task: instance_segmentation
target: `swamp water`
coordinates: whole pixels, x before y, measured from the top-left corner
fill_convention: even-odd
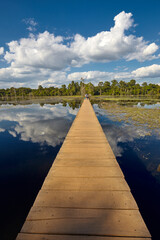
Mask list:
[[[25,219],[48,172],[79,109],[80,102],[73,102],[65,103],[53,104],[9,105],[0,105],[0,176],[1,194],[0,203],[1,209],[1,221],[0,239],[7,240],[13,240],[21,228]],[[120,115],[117,104],[114,108],[116,111],[115,116],[111,110],[114,106],[104,109],[104,104],[93,104],[95,111],[110,144],[124,173],[125,177],[138,204],[141,213],[152,235],[154,240],[160,239],[159,229],[160,211],[160,172],[157,170],[160,163],[160,141],[159,128],[148,127],[145,123],[135,123],[131,117],[122,119],[116,118]],[[133,106],[139,108],[144,108],[144,105]],[[121,113],[122,117],[125,113]],[[156,107],[160,112],[159,107]],[[155,108],[151,107],[152,111]]]

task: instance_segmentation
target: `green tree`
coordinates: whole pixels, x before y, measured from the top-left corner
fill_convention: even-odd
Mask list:
[[[94,95],[94,86],[91,82],[85,85],[85,90],[87,94]]]
[[[99,94],[102,95],[102,89],[104,85],[103,82],[99,82],[98,84],[99,90]]]
[[[84,96],[85,94],[85,86],[84,79],[82,77],[80,83],[80,88],[81,96]]]
[[[115,80],[110,81],[112,82],[111,87],[112,96],[113,95],[119,95],[119,86],[118,81],[114,79]]]

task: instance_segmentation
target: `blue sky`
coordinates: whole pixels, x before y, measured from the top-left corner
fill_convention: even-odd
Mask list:
[[[111,1],[93,0],[42,0],[25,0],[1,1],[0,18],[0,88],[4,88],[13,86],[18,87],[23,86],[36,87],[40,84],[44,86],[59,86],[63,84],[68,84],[71,80],[78,81],[83,77],[87,83],[90,81],[96,84],[100,81],[110,81],[113,79],[128,81],[133,78],[140,83],[145,81],[155,83],[160,83],[160,29],[159,25],[160,19],[160,1],[156,0],[150,1],[137,0],[133,1],[116,0]]]

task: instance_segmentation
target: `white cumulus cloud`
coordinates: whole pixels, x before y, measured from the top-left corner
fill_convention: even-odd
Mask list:
[[[123,59],[128,60],[126,61],[135,60],[142,61],[155,59],[160,57],[160,55],[155,55],[155,52],[159,49],[155,42],[150,43],[144,40],[143,37],[138,37],[127,32],[131,28],[135,26],[132,14],[123,11],[114,17],[114,26],[107,31],[100,32],[93,36],[86,38],[77,33],[73,38],[66,38],[62,36],[57,36],[47,31],[37,34],[30,33],[29,37],[9,42],[8,45],[9,50],[5,52],[4,59],[8,65],[6,68],[0,68],[0,81],[4,87],[9,86],[9,82],[13,84],[17,82],[15,86],[19,85],[34,87],[41,83],[47,86],[53,85],[60,85],[71,80],[79,80],[82,76],[86,79],[94,82],[106,80],[110,80],[114,78],[121,79],[119,78],[126,79],[132,76],[138,76],[142,70],[136,70],[131,73],[123,72],[119,73],[107,72],[93,71],[73,73],[67,75],[67,68],[78,67],[91,62],[106,62]],[[24,21],[28,27],[36,27],[37,24],[34,19],[28,19]],[[4,54],[4,49],[0,47],[0,54]]]
[[[158,50],[158,46],[154,43],[149,44],[148,42],[144,41],[143,37],[137,37],[131,34],[126,36],[126,32],[130,27],[134,27],[134,22],[132,18],[132,13],[126,13],[123,11],[117,15],[114,19],[115,23],[114,27],[111,28],[110,31],[105,31],[101,32],[94,36],[86,39],[82,36],[78,34],[75,35],[74,41],[71,46],[76,54],[77,52],[79,56],[87,62],[107,62],[123,58],[129,61],[135,59],[141,61],[150,60],[156,58],[153,54]]]
[[[131,13],[126,13],[123,11],[114,17],[115,24],[109,31],[105,31],[98,33],[95,36],[89,37],[86,40],[82,35],[76,34],[70,45],[70,38],[67,43],[68,44],[64,44],[65,37],[59,36],[55,36],[47,31],[40,33],[36,35],[31,34],[28,38],[23,38],[18,41],[12,41],[8,43],[9,49],[6,53],[4,58],[9,64],[10,62],[16,66],[28,66],[46,68],[51,68],[54,70],[61,70],[69,66],[80,66],[86,63],[93,62],[106,62],[121,59],[131,60],[135,59],[139,61],[156,58],[158,56],[152,55],[158,50],[158,46],[154,43],[150,43],[144,41],[143,37],[137,37],[133,35],[126,35],[126,30],[134,26],[134,22]],[[30,26],[35,26],[33,19],[28,22],[32,25]]]
[[[89,71],[87,72],[76,72],[69,74],[68,74],[67,78],[68,82],[75,81],[80,81],[81,78],[85,79],[86,84],[87,82],[91,82],[95,84],[96,84],[100,81],[106,81],[112,78],[114,74],[112,72],[108,72],[94,71]]]
[[[147,77],[145,78],[149,77],[154,78],[160,77],[160,65],[156,64],[155,64],[148,66],[139,68],[134,71],[132,71],[132,74],[137,78],[142,78]]]
[[[50,33],[46,31],[43,33],[41,33],[36,36],[32,35],[32,36],[28,38],[23,38],[19,40],[21,41],[13,41],[9,43],[8,42],[9,49],[6,53],[4,57],[5,59],[8,63],[12,63],[12,67],[17,67],[28,66],[38,68],[50,68],[54,70],[60,70],[64,68],[68,65],[72,65],[72,60],[76,60],[76,56],[71,49],[66,46],[67,45],[62,44],[63,40],[63,37],[59,36],[55,37],[54,34],[50,34]]]
[[[81,78],[83,78],[85,79],[85,83],[90,82],[91,82],[96,85],[101,81],[103,82],[108,81],[110,81],[114,79],[118,80],[122,80],[123,79],[128,80],[133,77],[133,74],[129,72],[111,72],[93,71],[90,71],[86,72],[76,72],[69,74],[68,73],[67,80],[69,82],[73,80],[74,81],[80,81]]]

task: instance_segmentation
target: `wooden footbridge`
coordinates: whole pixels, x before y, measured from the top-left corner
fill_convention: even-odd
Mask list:
[[[21,230],[17,237],[17,240],[138,240],[151,239],[150,234],[142,218],[137,205],[124,178],[124,176],[117,162],[110,146],[100,125],[89,100],[85,99],[54,162],[35,201]]]

